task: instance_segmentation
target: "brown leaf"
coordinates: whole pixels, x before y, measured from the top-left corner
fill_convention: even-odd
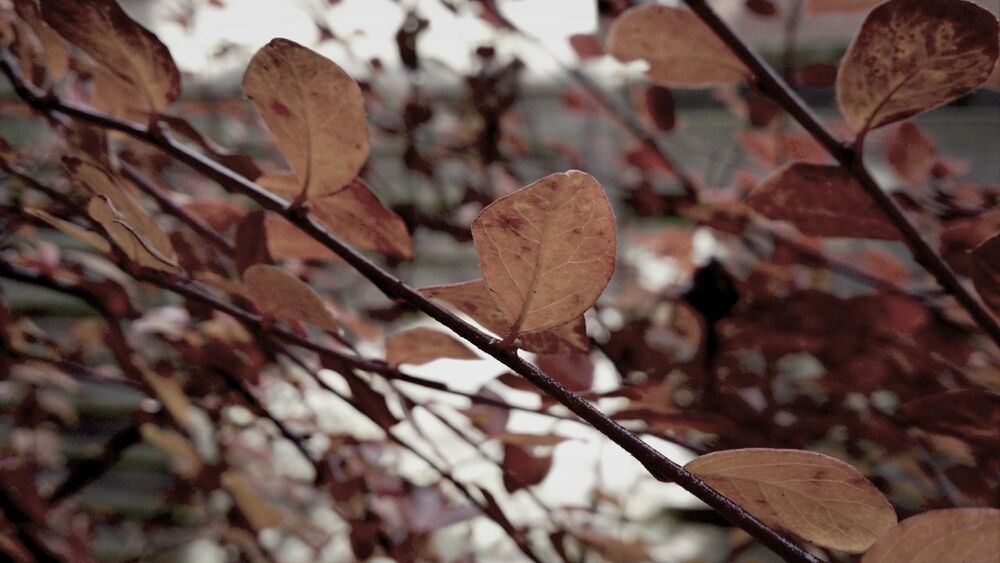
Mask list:
[[[569,37],[569,42],[579,59],[583,61],[600,57],[604,54],[602,46],[597,37],[593,34],[574,34]]]
[[[224,200],[200,200],[182,204],[183,209],[202,220],[216,231],[223,232],[239,222],[246,213],[244,208],[234,203]]]
[[[898,521],[890,502],[854,467],[833,457],[809,451],[760,448],[748,448],[715,452],[701,456],[687,464],[685,468],[734,501],[747,511],[767,524],[787,530],[814,544],[851,553],[862,553]]]
[[[235,253],[234,260],[237,271],[242,275],[250,267],[256,264],[262,264],[269,265],[274,264],[273,253],[269,252],[268,236],[265,225],[267,213],[261,209],[247,214],[240,220],[237,227],[234,241]]]
[[[261,495],[249,477],[244,473],[236,469],[228,469],[221,476],[220,481],[222,485],[231,496],[243,515],[247,518],[251,527],[256,531],[280,526],[288,520],[288,515],[281,509]]]
[[[297,227],[282,217],[274,215],[267,215],[264,225],[266,231],[267,247],[271,256],[278,256],[284,259],[317,260],[327,261],[338,259],[332,250],[303,232]]]
[[[430,287],[419,290],[426,296],[443,300],[471,317],[489,331],[501,336],[508,334],[512,324],[496,306],[483,279]],[[580,316],[568,322],[546,330],[521,333],[518,337],[521,341],[521,348],[527,351],[540,354],[565,354],[585,352],[590,348],[584,318]]]
[[[1000,510],[992,508],[955,508],[929,511],[906,519],[883,535],[862,558],[862,563],[938,563],[948,561],[968,563],[994,563],[1000,550]]]
[[[349,183],[343,191],[311,199],[312,214],[345,241],[365,249],[403,260],[413,259],[412,240],[404,222],[397,214],[383,206],[377,197],[365,183],[359,179]],[[292,199],[300,184],[291,175],[269,175],[257,182],[274,193]],[[324,254],[315,249],[296,252],[314,255],[317,259],[324,259]],[[290,238],[298,238],[288,233],[288,229],[283,227],[272,227],[275,231]]]
[[[180,94],[180,74],[165,45],[152,33],[133,20],[112,0],[42,0],[41,4],[43,17],[50,26],[113,74],[116,80],[141,95],[133,103],[142,103],[136,109],[157,113],[162,111]]]
[[[676,124],[675,111],[675,103],[670,90],[662,86],[654,85],[645,89],[644,96],[644,107],[648,116],[657,129],[661,131],[669,131],[673,130]]]
[[[464,344],[448,334],[432,329],[420,327],[408,330],[389,336],[386,341],[386,362],[393,365],[405,364],[421,365],[439,359],[447,358],[458,359],[479,359],[479,356]]]
[[[302,180],[299,190],[310,200],[342,191],[357,176],[368,157],[369,144],[362,93],[356,82],[334,62],[288,39],[274,39],[256,53],[249,65],[243,79],[242,88],[251,99],[275,138],[279,149],[298,179]]]
[[[25,21],[35,34],[44,51],[46,71],[53,82],[62,77],[69,69],[69,52],[61,37],[49,25],[45,23],[40,12],[39,6],[36,0],[14,0],[14,7],[19,17]]]
[[[171,273],[178,273],[181,269],[176,260],[172,245],[167,238],[170,254],[164,254],[152,241],[148,234],[140,227],[130,222],[128,217],[113,205],[109,197],[102,195],[98,195],[91,198],[87,208],[88,215],[103,227],[117,247],[131,260],[141,266]]]
[[[998,26],[996,18],[986,10],[964,0],[891,0],[877,7],[869,14],[841,62],[836,85],[838,104],[847,121],[861,137],[870,130],[940,106],[978,87],[988,78],[998,57]]]
[[[246,286],[248,295],[258,309],[265,315],[289,322],[306,322],[328,331],[338,331],[338,326],[326,305],[316,292],[297,277],[276,266],[258,264],[248,267],[243,274],[243,281]]]
[[[551,456],[535,456],[525,447],[506,443],[503,448],[504,455],[502,467],[504,473],[503,478],[505,487],[508,492],[514,492],[528,486],[535,485],[542,482],[551,469],[553,460]]]
[[[842,167],[794,162],[781,167],[762,181],[747,198],[746,203],[756,211],[772,219],[791,221],[805,234],[830,237],[868,238],[895,240],[900,238],[897,230],[848,171]]]
[[[920,128],[912,122],[903,122],[886,141],[886,157],[889,163],[902,178],[913,185],[920,184],[929,178],[936,162],[937,151],[934,141]]]
[[[973,249],[971,253],[973,265],[972,279],[977,290],[982,299],[996,315],[1000,316],[1000,233],[997,233]]]
[[[170,454],[172,470],[183,477],[190,478],[196,477],[202,468],[202,462],[195,449],[189,440],[176,431],[162,428],[150,423],[145,423],[140,426],[140,432],[144,441]]]
[[[805,8],[808,13],[814,15],[829,13],[848,13],[869,10],[884,0],[805,0]]]
[[[98,250],[103,253],[108,253],[112,250],[110,244],[101,236],[95,233],[68,221],[56,217],[43,210],[39,209],[25,208],[25,212],[44,221],[53,227],[64,233],[89,244]]]
[[[738,83],[751,76],[750,72],[713,32],[691,10],[658,5],[643,5],[628,9],[615,21],[610,30],[607,45],[608,52],[623,62],[641,59],[646,60],[650,66],[647,74],[651,79],[664,85],[682,87],[700,87],[712,85]]]
[[[951,435],[981,446],[987,451],[997,451],[1000,446],[1000,398],[997,394],[975,389],[959,389],[915,398],[905,403],[898,409],[896,416],[909,424],[934,433]]]
[[[612,209],[603,188],[592,176],[578,170],[548,176],[490,204],[473,221],[472,232],[485,282],[495,303],[512,325],[511,333],[529,332],[555,327],[577,318],[595,302],[610,279],[614,269],[617,237]]]

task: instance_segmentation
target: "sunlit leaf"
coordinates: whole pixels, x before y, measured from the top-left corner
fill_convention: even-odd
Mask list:
[[[478,355],[457,339],[443,332],[427,328],[420,327],[411,329],[389,336],[386,341],[386,362],[393,365],[405,364],[421,365],[439,359],[479,359]]]
[[[473,221],[472,232],[485,282],[495,303],[512,325],[511,333],[529,332],[555,327],[577,318],[595,302],[609,281],[615,267],[616,235],[613,212],[604,190],[594,178],[584,172],[570,171],[548,176],[490,204]]]
[[[154,112],[162,112],[180,94],[180,75],[165,45],[153,34],[130,18],[114,0],[42,0],[41,5],[45,21],[60,34],[99,63],[119,81],[142,96],[133,102],[146,106],[136,108]]]
[[[756,517],[768,524],[791,532],[810,542],[820,546],[855,553],[863,552],[897,522],[896,514],[888,500],[853,466],[830,456],[808,451],[759,448],[749,448],[715,452],[701,456],[687,464],[685,468],[731,499]]]
[[[423,288],[420,292],[429,297],[441,299],[471,317],[488,330],[498,335],[503,336],[509,333],[512,324],[495,304],[483,280],[473,280],[465,282]],[[522,332],[518,337],[521,342],[521,348],[527,351],[542,354],[563,354],[584,352],[588,350],[589,345],[584,318],[581,316],[563,324],[548,329],[531,332]]]
[[[847,122],[861,135],[870,130],[940,106],[978,87],[988,78],[998,57],[998,24],[996,18],[986,10],[964,0],[891,0],[877,7],[869,14],[841,62],[836,85],[838,104]]]
[[[989,306],[996,315],[1000,316],[1000,233],[997,233],[972,250],[973,267],[972,278],[976,288],[984,302]]]
[[[659,5],[648,4],[629,9],[616,20],[610,30],[607,45],[608,52],[622,61],[646,60],[650,66],[647,75],[653,80],[665,85],[683,87],[699,87],[713,85],[738,83],[750,76],[750,72],[713,32],[690,10]]]
[[[989,508],[958,508],[935,510],[907,518],[882,536],[862,558],[862,563],[940,563],[948,561],[967,563],[994,563],[1000,553],[1000,510]]]
[[[276,266],[258,264],[248,267],[243,274],[243,280],[248,294],[256,307],[265,315],[289,322],[307,322],[325,330],[338,331],[338,326],[326,305],[316,292],[299,278]]]
[[[301,183],[299,189],[310,200],[344,190],[357,175],[368,157],[369,144],[362,93],[356,82],[334,62],[307,48],[286,39],[274,39],[258,51],[250,62],[242,82],[243,90],[251,99],[275,138],[278,148]]]
[[[751,193],[745,201],[751,208],[772,219],[791,221],[804,233],[818,236],[885,239],[893,240],[901,238],[898,231],[867,194],[849,171],[842,167],[794,162],[781,167],[766,178]]]

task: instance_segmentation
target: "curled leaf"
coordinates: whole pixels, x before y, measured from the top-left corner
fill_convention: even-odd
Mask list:
[[[683,87],[700,87],[713,85],[738,83],[751,76],[750,72],[717,36],[690,10],[659,5],[644,5],[630,8],[615,21],[610,30],[607,45],[608,52],[623,62],[643,59],[651,65],[646,74],[653,80],[664,85]]]
[[[131,92],[137,92],[142,106],[135,108],[157,113],[162,111],[180,94],[180,74],[165,45],[152,33],[130,18],[114,0],[42,0],[41,4],[43,19],[57,32],[90,56]]]
[[[369,144],[362,93],[356,82],[334,62],[305,47],[286,39],[274,39],[255,54],[244,75],[242,88],[251,99],[275,138],[278,148],[301,183],[298,190],[310,200],[342,191],[357,175],[369,155]]]
[[[884,534],[862,558],[862,563],[937,563],[947,561],[970,563],[989,563],[995,561],[1000,550],[1000,510],[989,508],[958,508],[931,511],[908,518]]]
[[[750,448],[715,452],[701,456],[687,464],[685,468],[731,499],[753,515],[769,525],[789,531],[814,544],[851,553],[863,552],[898,522],[893,507],[877,488],[852,466],[833,457],[809,451],[760,448]]]
[[[876,8],[869,14],[841,62],[836,84],[838,104],[847,121],[861,137],[869,130],[933,109],[975,89],[987,80],[998,57],[998,25],[996,17],[984,9],[964,0],[889,0]]]
[[[435,330],[421,327],[404,331],[388,337],[386,343],[386,362],[393,365],[406,364],[418,365],[445,358],[460,359],[480,359],[477,355],[465,345],[448,334]]]
[[[592,176],[578,170],[547,176],[487,206],[473,221],[472,232],[485,282],[495,303],[511,324],[510,335],[547,329],[569,322],[583,314],[597,299],[609,281],[614,270],[617,238],[612,209],[603,188]]]
[[[260,311],[264,315],[289,322],[306,322],[328,331],[337,331],[338,327],[333,316],[323,301],[315,291],[297,277],[277,266],[257,264],[249,267],[243,272],[243,281],[249,297]]]
[[[895,227],[876,205],[850,173],[844,167],[794,162],[781,167],[766,178],[751,192],[746,201],[751,208],[772,219],[791,221],[804,233],[817,236],[885,239],[896,240],[901,237]]]
[[[425,296],[441,299],[471,317],[489,331],[501,336],[509,334],[512,324],[495,304],[484,281],[479,279],[465,282],[429,287],[420,290]],[[584,318],[580,316],[568,322],[545,330],[530,332],[523,332],[517,337],[521,342],[521,348],[529,352],[541,354],[565,354],[585,352],[590,348]]]

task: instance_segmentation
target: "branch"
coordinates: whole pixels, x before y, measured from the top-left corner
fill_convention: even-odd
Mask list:
[[[702,20],[754,74],[758,87],[794,118],[845,168],[849,170],[864,189],[900,232],[915,258],[937,281],[948,292],[965,308],[975,322],[996,344],[1000,345],[1000,323],[962,283],[944,260],[922,236],[917,227],[881,188],[868,171],[864,164],[860,146],[852,147],[838,140],[822,123],[817,115],[809,108],[786,82],[730,28],[704,0],[685,0],[685,2]]]
[[[292,210],[288,204],[251,181],[209,158],[173,140],[162,123],[154,129],[105,114],[84,106],[42,94],[23,80],[9,52],[4,52],[0,62],[0,70],[10,79],[17,94],[33,108],[42,113],[57,112],[112,130],[116,130],[153,145],[221,185],[228,191],[249,197],[262,207],[281,215],[311,237],[325,245],[389,297],[406,301],[509,368],[555,399],[625,450],[659,481],[674,482],[716,510],[724,517],[788,560],[815,562],[816,558],[645,442],[638,436],[519,356],[517,352],[499,347],[498,340],[482,332],[424,296],[339,239],[322,224],[301,209]]]

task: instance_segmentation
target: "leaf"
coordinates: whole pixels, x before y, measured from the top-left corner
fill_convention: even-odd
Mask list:
[[[799,162],[793,162],[781,167],[766,178],[751,192],[746,201],[751,208],[772,219],[792,221],[804,234],[831,237],[868,238],[895,240],[900,238],[898,231],[847,170],[841,167]]]
[[[862,553],[898,521],[891,503],[856,468],[833,457],[809,451],[760,448],[749,448],[716,452],[701,456],[688,463],[685,468],[731,499],[753,515],[769,525],[789,531],[814,544],[851,553]]]
[[[894,416],[909,424],[934,433],[951,435],[980,446],[986,451],[997,451],[1000,447],[1000,434],[997,430],[1000,426],[1000,395],[977,389],[957,389],[915,398],[903,404]]]
[[[89,215],[102,224],[114,243],[122,249],[128,257],[143,266],[173,273],[179,272],[180,268],[176,261],[176,255],[169,237],[145,211],[133,195],[120,184],[119,179],[88,154],[75,150],[73,155],[64,156],[62,160],[66,171],[75,188],[93,195],[88,206]]]
[[[996,315],[1000,316],[1000,233],[997,233],[974,248],[971,253],[973,265],[972,280],[981,298]]]
[[[170,454],[173,471],[186,478],[194,479],[202,468],[202,462],[195,449],[189,440],[176,431],[159,427],[151,423],[145,423],[140,426],[140,433],[144,441]]]
[[[53,227],[64,233],[87,243],[103,253],[110,253],[111,247],[109,243],[101,236],[75,224],[54,216],[43,210],[28,208],[24,212],[44,221]]]
[[[553,461],[552,456],[537,456],[532,454],[528,448],[506,442],[503,447],[504,456],[502,465],[504,486],[508,492],[514,492],[523,488],[541,483],[550,471]]]
[[[659,131],[671,131],[676,127],[675,104],[671,91],[665,87],[654,85],[645,89],[644,94],[644,103],[645,113],[649,116],[650,120],[656,127]]]
[[[430,287],[419,290],[426,296],[443,300],[471,317],[489,331],[501,336],[508,334],[512,324],[496,306],[483,279]],[[585,352],[590,348],[584,318],[580,316],[568,322],[550,329],[532,332],[522,332],[518,337],[521,341],[521,348],[527,351],[540,354],[563,354]]]
[[[946,561],[969,563],[994,563],[1000,550],[1000,510],[992,508],[957,508],[930,511],[908,518],[882,536],[862,559],[862,563],[938,563]]]
[[[386,362],[392,365],[408,364],[421,365],[435,360],[448,358],[455,359],[479,359],[478,355],[461,342],[448,334],[435,330],[421,327],[408,330],[389,336],[386,342]]]
[[[284,511],[262,496],[246,474],[236,469],[228,469],[220,477],[221,484],[232,497],[234,501],[253,529],[258,532],[262,530],[281,526],[289,517]]]
[[[383,206],[377,197],[366,184],[356,179],[338,193],[330,194],[311,200],[312,214],[332,231],[346,241],[359,247],[402,260],[413,259],[412,240],[404,222],[398,215]],[[279,195],[291,199],[299,185],[292,175],[265,176],[258,183]],[[282,227],[273,227],[276,231]]]
[[[45,68],[52,81],[58,81],[69,69],[70,56],[66,46],[59,34],[54,31],[49,25],[45,23],[40,12],[39,6],[36,0],[14,0],[14,7],[19,17],[25,21],[34,33],[44,50],[45,61]]]
[[[181,269],[177,263],[171,245],[170,250],[171,254],[167,255],[161,252],[142,229],[130,223],[127,217],[115,207],[107,196],[99,195],[91,198],[87,208],[89,216],[101,225],[118,248],[131,260],[135,262],[140,266],[172,273],[178,273]]]
[[[370,152],[363,97],[358,84],[334,62],[288,39],[274,39],[254,54],[243,78],[242,88],[251,99],[276,140],[278,148],[301,183],[298,190],[310,200],[344,190],[359,173]]]
[[[869,10],[884,0],[805,0],[805,8],[808,13],[814,15],[829,13],[848,13]]]
[[[488,205],[472,223],[473,238],[485,282],[495,303],[512,325],[510,335],[552,328],[577,318],[595,302],[609,281],[615,267],[616,235],[613,212],[604,190],[592,176],[578,170],[547,176]]]
[[[574,34],[568,37],[570,45],[580,60],[584,61],[600,57],[604,54],[602,46],[596,35],[587,33],[588,34]]]
[[[290,322],[307,322],[325,330],[335,332],[339,329],[332,315],[323,301],[315,291],[297,277],[277,266],[257,264],[249,267],[243,272],[243,280],[250,298],[263,315]]]
[[[682,87],[701,87],[713,85],[738,83],[751,76],[750,72],[713,32],[690,10],[657,5],[643,5],[628,9],[612,24],[607,43],[607,51],[624,63],[640,59],[646,60],[651,65],[646,74],[653,80],[664,85]]]
[[[920,128],[912,122],[903,122],[886,141],[886,159],[902,179],[913,185],[921,184],[929,178],[936,162],[937,150],[934,141]]]
[[[841,62],[836,85],[838,103],[845,118],[860,137],[870,130],[940,106],[978,87],[988,78],[998,57],[998,26],[996,18],[986,10],[964,0],[891,0],[877,7],[869,14]]]
[[[268,214],[265,219],[264,224],[267,241],[267,247],[271,256],[278,256],[284,259],[315,260],[329,261],[339,259],[332,250],[303,232],[297,227],[282,217]]]
[[[165,45],[152,33],[130,18],[114,0],[41,0],[42,14],[46,22],[61,35],[81,49],[110,72],[118,81],[141,94],[141,109],[156,113],[161,112],[180,94],[180,74]]]
[[[237,226],[234,242],[235,251],[234,260],[237,271],[242,275],[250,267],[256,264],[273,265],[274,259],[267,242],[266,221],[267,213],[261,209],[249,213],[241,218]]]

